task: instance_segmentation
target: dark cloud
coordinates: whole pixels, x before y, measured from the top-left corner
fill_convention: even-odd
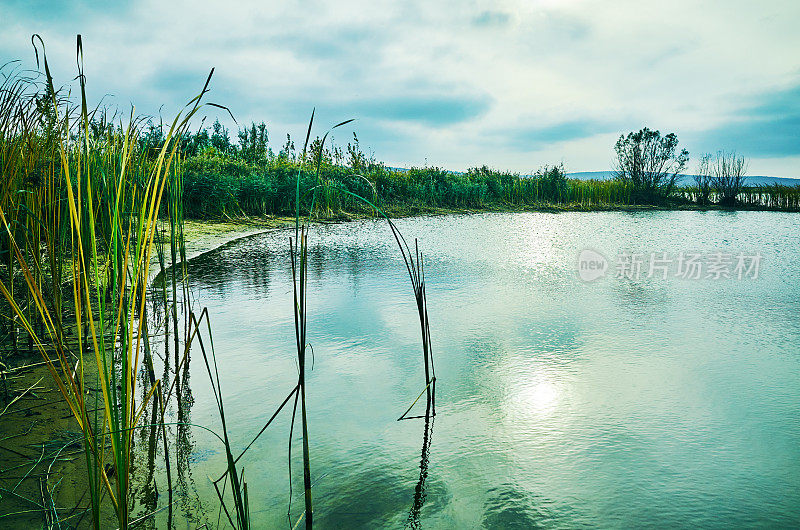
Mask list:
[[[410,81],[399,84],[390,94],[378,96],[370,94],[364,95],[363,90],[356,87],[346,91],[333,92],[329,89],[309,87],[298,91],[292,95],[279,98],[271,98],[245,86],[232,87],[232,83],[219,77],[212,85],[211,99],[231,102],[230,106],[235,115],[244,112],[259,119],[271,119],[287,122],[301,120],[315,107],[318,113],[336,121],[355,118],[363,122],[381,123],[385,122],[423,125],[434,128],[443,127],[469,121],[480,117],[490,109],[493,100],[487,95],[478,93],[459,95],[455,89],[439,86],[436,82]],[[195,90],[197,76],[193,74],[166,74],[167,78],[174,75],[176,83]]]
[[[340,28],[325,33],[321,35],[287,35],[288,39],[276,39],[275,44],[279,43],[299,57],[323,60],[351,60],[356,59],[363,62],[365,52],[372,54],[381,48],[383,39],[379,33],[373,29],[353,27],[344,29]]]
[[[554,143],[581,139],[604,133],[617,131],[620,127],[616,124],[597,120],[588,119],[586,120],[571,120],[544,126],[535,125],[518,129],[513,131],[509,131],[509,141],[514,145],[520,148],[532,150],[539,149]]]
[[[41,22],[50,22],[68,24],[77,17],[85,17],[92,14],[105,14],[111,16],[123,15],[131,9],[133,2],[128,0],[111,2],[104,0],[4,0],[3,12],[18,17],[32,17]]]
[[[315,60],[319,61],[338,60],[349,62],[365,62],[365,54],[372,55],[381,50],[387,37],[385,30],[378,26],[360,25],[334,26],[322,28],[317,31],[310,31],[307,27],[297,24],[288,24],[282,27],[270,28],[270,32],[258,33],[233,33],[215,36],[215,44],[224,49],[241,51],[246,50],[255,52],[276,51],[287,52],[302,60]]]
[[[759,157],[774,157],[800,155],[800,84],[790,88],[773,91],[750,99],[735,116],[731,116],[730,120],[716,127],[694,135],[693,144],[697,145],[704,151],[735,150],[746,156]]]
[[[207,78],[209,73],[191,69],[170,68],[157,71],[151,75],[150,87],[157,90],[164,91],[177,95],[181,95],[182,98],[190,97],[201,90]]]
[[[450,125],[470,120],[478,117],[488,110],[490,106],[490,99],[485,96],[462,96],[442,94],[438,95],[400,96],[370,99],[352,104],[352,112],[363,115],[367,115],[377,119],[397,121],[413,122],[431,126],[439,126]]]
[[[743,87],[768,86],[783,77],[797,61],[790,51],[795,40],[785,14],[743,32],[727,14],[699,8],[665,28],[665,9],[630,10],[610,5],[565,5],[549,2],[523,8],[501,8],[486,0],[466,7],[456,3],[405,2],[386,6],[354,2],[331,6],[315,0],[304,5],[198,1],[0,0],[0,16],[6,24],[0,38],[0,61],[22,58],[25,68],[36,67],[29,35],[41,33],[57,85],[75,85],[75,33],[83,34],[89,100],[94,102],[111,93],[105,102],[126,112],[135,102],[137,114],[172,116],[201,89],[211,66],[218,67],[205,100],[228,106],[240,124],[265,120],[275,139],[302,131],[314,106],[322,127],[352,117],[363,146],[389,161],[420,163],[426,158],[449,164],[482,162],[526,170],[528,153],[556,151],[578,169],[602,169],[609,163],[603,150],[580,140],[631,130],[643,120],[655,127],[668,123],[693,153],[734,148],[747,156],[777,159],[800,154],[800,85],[738,101],[740,112],[726,115],[732,103],[719,97]],[[698,110],[721,126],[705,129],[680,123],[695,122]],[[227,127],[236,128],[224,111],[207,107],[208,123],[218,117]],[[792,171],[793,162],[788,158],[783,165]],[[764,24],[779,24],[775,33]],[[752,58],[763,57],[763,69]],[[717,25],[701,25],[707,18]]]

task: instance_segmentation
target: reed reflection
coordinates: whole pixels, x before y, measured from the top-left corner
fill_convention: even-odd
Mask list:
[[[421,528],[421,523],[420,514],[427,497],[426,490],[426,482],[428,475],[428,469],[432,439],[434,419],[434,413],[432,415],[429,407],[424,417],[423,444],[422,442],[419,479],[415,488],[412,504],[406,523],[406,528],[418,529]]]

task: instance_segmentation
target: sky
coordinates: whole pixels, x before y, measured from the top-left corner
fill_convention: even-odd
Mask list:
[[[800,1],[601,1],[579,0],[413,1],[194,1],[0,0],[0,63],[18,59],[28,69],[36,66],[31,34],[41,34],[57,85],[75,85],[76,34],[82,34],[88,98],[125,110],[168,119],[200,91],[211,68],[216,68],[206,100],[229,107],[239,125],[265,121],[273,149],[278,150],[289,133],[300,144],[312,109],[316,108],[316,134],[349,117],[357,120],[333,134],[340,146],[358,135],[361,146],[392,167],[434,165],[457,171],[481,165],[529,174],[544,164],[564,163],[568,171],[611,170],[618,135],[644,127],[677,134],[681,145],[691,151],[690,171],[702,153],[733,149],[749,159],[748,174],[800,178]],[[206,125],[217,118],[235,131],[236,124],[222,111],[209,106]]]

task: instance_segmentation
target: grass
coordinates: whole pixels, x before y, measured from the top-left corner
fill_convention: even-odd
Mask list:
[[[376,163],[358,172],[349,167],[330,164],[321,158],[318,173],[302,173],[302,189],[321,186],[313,213],[314,218],[332,218],[343,212],[368,213],[375,210],[354,197],[380,197],[380,208],[388,213],[401,214],[411,211],[442,208],[457,209],[489,209],[501,207],[523,207],[565,205],[586,208],[615,204],[630,204],[630,186],[614,181],[585,181],[565,179],[555,185],[547,174],[528,177],[478,167],[463,174],[452,173],[438,168],[413,168],[407,171],[392,170]],[[294,161],[278,157],[265,160],[255,165],[211,149],[186,160],[186,184],[185,207],[188,216],[199,218],[231,217],[240,215],[259,216],[277,216],[295,213],[294,193],[301,156]]]
[[[297,384],[259,432],[236,459],[228,458],[228,469],[222,478],[236,476],[236,463],[271,423],[293,395],[295,399],[292,413],[289,445],[290,449],[299,402],[303,455],[304,511],[294,526],[304,519],[306,528],[313,528],[313,504],[310,449],[306,393],[307,352],[310,346],[307,342],[307,295],[308,235],[311,228],[311,219],[319,202],[327,200],[334,192],[347,195],[372,208],[374,212],[385,217],[402,255],[411,281],[420,320],[426,385],[423,392],[427,393],[427,405],[424,417],[427,421],[435,412],[435,380],[425,286],[423,261],[415,239],[415,253],[411,253],[405,238],[388,216],[372,202],[361,196],[340,188],[329,180],[321,178],[321,157],[319,153],[313,163],[314,185],[305,193],[312,197],[306,215],[301,217],[301,188],[304,181],[304,164],[298,166],[295,184],[295,223],[294,238],[289,239],[293,289],[293,301],[298,377]],[[315,114],[312,112],[301,160],[307,160],[306,154]],[[352,121],[347,120],[332,127],[323,137],[319,144],[320,152],[330,132]],[[413,419],[407,415],[416,400],[400,419]],[[428,433],[426,424],[426,440],[424,445],[429,448]],[[235,497],[238,515],[240,502]],[[220,397],[219,405],[221,416],[222,408]],[[234,490],[239,486],[232,484]],[[241,516],[237,521],[247,518]],[[219,499],[224,503],[222,494]]]

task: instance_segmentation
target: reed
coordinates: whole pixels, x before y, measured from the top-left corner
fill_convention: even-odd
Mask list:
[[[332,127],[317,144],[316,156],[308,157],[309,140],[314,121],[313,111],[300,159],[312,166],[309,172],[302,161],[297,168],[294,186],[295,227],[294,236],[289,238],[290,255],[293,283],[293,308],[298,375],[297,383],[259,431],[235,459],[231,457],[229,442],[225,439],[225,445],[228,452],[228,468],[214,483],[221,503],[225,506],[224,495],[217,485],[229,477],[237,477],[237,463],[268,427],[290,400],[294,397],[289,440],[289,464],[291,484],[291,454],[292,440],[299,404],[302,450],[304,497],[304,511],[293,527],[304,519],[306,528],[312,528],[314,522],[308,415],[306,395],[307,385],[307,353],[310,346],[307,341],[308,293],[307,275],[308,259],[308,238],[312,219],[318,211],[319,202],[323,203],[337,193],[350,197],[366,205],[386,219],[403,257],[414,292],[421,328],[426,386],[420,395],[400,419],[429,418],[435,413],[435,375],[426,297],[423,259],[416,240],[413,255],[403,235],[389,217],[373,202],[348,190],[338,187],[338,182],[320,178],[322,163],[320,154],[330,131],[352,122],[347,120]],[[406,416],[423,393],[427,393],[427,403],[425,416]],[[241,521],[250,521],[248,516],[239,516],[240,510],[247,510],[247,503],[238,501],[234,493],[238,527],[243,528]],[[243,477],[238,484],[233,480],[232,487],[235,493],[240,488],[247,492]],[[313,180],[316,184],[307,189],[302,185],[309,181],[306,174],[314,174]],[[217,399],[221,417],[224,416],[220,391]],[[225,508],[229,521],[234,524],[233,519]],[[374,201],[378,196],[372,187]],[[358,174],[353,177],[367,180]],[[242,492],[238,497],[246,497]],[[304,201],[309,196],[311,201]],[[300,214],[305,208],[305,215]]]
[[[400,249],[411,281],[420,321],[427,400],[426,417],[434,412],[435,380],[426,297],[423,259],[415,239],[413,252],[391,219],[379,206],[376,181],[326,162],[324,147],[329,132],[311,144],[312,116],[301,156],[276,162],[281,192],[294,191],[289,201],[296,217],[294,238],[289,240],[294,282],[294,309],[299,381],[256,436],[237,456],[232,448],[207,310],[196,316],[188,302],[183,220],[194,204],[187,198],[197,189],[182,151],[190,120],[202,106],[211,75],[202,90],[167,126],[146,128],[133,111],[124,119],[87,104],[81,37],[77,39],[79,99],[76,104],[54,85],[42,39],[34,36],[35,50],[44,72],[41,77],[6,66],[0,88],[0,166],[8,177],[0,190],[1,261],[0,289],[7,304],[4,334],[12,352],[19,350],[17,325],[28,339],[28,349],[38,351],[77,423],[83,439],[92,527],[105,525],[104,510],[110,509],[120,529],[132,524],[131,476],[134,457],[134,430],[150,428],[152,444],[159,430],[163,441],[171,512],[172,488],[166,426],[185,422],[166,422],[166,403],[180,385],[179,375],[193,344],[200,348],[221,420],[221,435],[207,428],[225,447],[227,470],[214,485],[229,523],[238,529],[251,527],[247,485],[240,459],[294,396],[293,428],[299,404],[303,448],[304,516],[308,529],[313,523],[311,464],[307,402],[307,288],[308,238],[312,220],[357,205],[384,216]],[[164,308],[166,332],[174,338],[175,376],[156,379],[151,352],[147,312],[148,302],[160,299]],[[246,195],[239,195],[215,214],[240,213],[246,208],[268,208],[262,189],[254,188]],[[438,185],[420,188],[433,200],[456,201],[457,192],[443,193]],[[160,291],[148,289],[151,263],[158,263],[163,280]],[[180,294],[184,301],[184,334],[178,329]],[[143,367],[150,384],[141,388],[136,376]],[[226,502],[226,481],[231,481],[232,509]],[[286,208],[285,197],[276,198],[270,207]],[[86,398],[89,386],[99,386],[100,392]],[[141,420],[151,407],[149,424]],[[411,179],[425,179],[423,171]],[[208,156],[211,165],[220,161]],[[446,183],[446,174],[436,177]]]
[[[347,144],[348,160],[335,145],[327,149],[322,138],[314,139],[312,154],[296,154],[287,146],[276,154],[265,146],[257,157],[249,156],[249,147],[243,150],[230,143],[223,151],[210,145],[209,136],[197,133],[186,142],[193,147],[187,161],[185,202],[188,215],[198,217],[234,215],[293,215],[295,210],[294,197],[296,178],[300,164],[319,161],[317,172],[301,173],[303,189],[321,186],[316,197],[314,216],[318,218],[336,217],[344,213],[369,213],[373,209],[354,197],[368,197],[375,191],[381,199],[383,210],[393,213],[404,214],[440,208],[451,209],[556,208],[599,209],[646,204],[641,194],[635,194],[633,183],[621,180],[582,180],[568,178],[563,165],[542,167],[532,175],[520,175],[483,166],[472,168],[463,173],[447,171],[437,167],[413,167],[407,170],[392,169],[361,152],[358,145]],[[783,191],[776,189],[759,190],[765,197],[758,203],[751,203],[749,207],[784,209]],[[684,203],[689,195],[697,199],[697,187],[676,187],[658,204],[666,206]],[[704,194],[711,185],[704,181]],[[772,201],[772,193],[780,198]],[[718,199],[718,192],[709,192]]]
[[[307,267],[308,243],[307,239],[308,221],[301,225],[300,212],[300,200],[302,164],[298,169],[295,192],[295,238],[289,240],[293,281],[294,315],[298,369],[298,382],[296,388],[296,400],[299,396],[301,411],[301,421],[303,452],[303,466],[304,500],[305,507],[304,516],[307,529],[313,528],[312,482],[311,480],[310,455],[306,393],[307,309]],[[312,111],[301,159],[305,161],[314,120],[314,112]],[[316,162],[316,179],[319,183],[322,149],[329,130],[321,141]],[[347,120],[334,126],[331,131],[352,121]],[[311,212],[315,208],[312,201]],[[295,418],[293,412],[292,426]]]
[[[137,376],[143,357],[143,318],[154,239],[165,191],[179,185],[180,137],[199,108],[209,82],[169,125],[163,144],[155,153],[139,148],[140,123],[131,111],[126,124],[114,121],[87,104],[81,36],[77,38],[79,101],[75,104],[55,88],[43,41],[34,35],[36,54],[45,74],[41,77],[16,70],[7,71],[0,92],[0,162],[7,176],[0,198],[0,222],[4,231],[2,243],[5,254],[0,287],[11,313],[41,356],[72,413],[83,436],[93,527],[100,528],[103,505],[109,503],[121,528],[127,528],[130,518],[130,477],[132,462],[133,433],[160,383],[156,380],[140,402],[136,402]],[[180,189],[165,212],[174,228],[181,224]],[[173,230],[169,240],[174,260],[180,235]],[[86,399],[89,384],[100,386],[101,393]],[[17,332],[13,326],[8,332],[15,350]],[[65,314],[72,314],[72,325],[66,326]]]

